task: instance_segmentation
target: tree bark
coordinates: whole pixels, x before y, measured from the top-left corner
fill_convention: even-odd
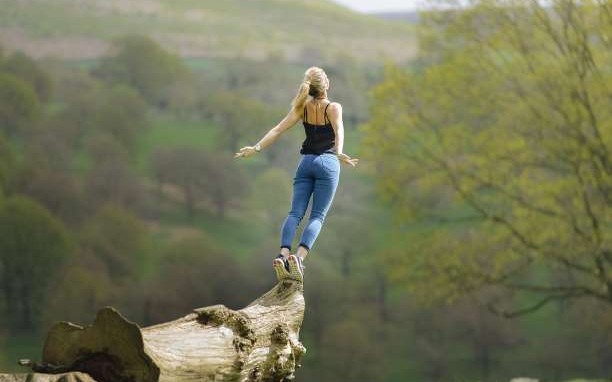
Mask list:
[[[305,350],[299,339],[299,331],[303,318],[305,306],[302,283],[286,279],[241,310],[235,311],[221,305],[217,305],[196,309],[191,313],[173,321],[142,328],[122,317],[115,309],[108,307],[100,309],[92,326],[83,327],[67,322],[56,323],[49,331],[43,350],[43,362],[32,366],[34,371],[52,373],[76,371],[85,372],[99,382],[182,381],[242,381],[247,382],[291,380]]]
[[[68,372],[70,373],[52,374],[33,373],[25,374],[27,373],[15,374],[0,374],[0,382],[97,382],[87,374],[79,372]]]

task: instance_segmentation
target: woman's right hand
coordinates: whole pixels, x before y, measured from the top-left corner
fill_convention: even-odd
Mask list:
[[[242,157],[246,158],[255,154],[258,151],[256,151],[254,146],[245,146],[238,151],[240,152],[235,153],[234,158],[238,158]]]
[[[358,164],[359,160],[360,159],[355,158],[351,158],[351,157],[344,153],[341,153],[337,154],[338,157],[341,162],[351,165],[353,167],[354,167]]]

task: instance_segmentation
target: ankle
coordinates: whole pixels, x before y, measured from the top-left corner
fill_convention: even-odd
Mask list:
[[[309,247],[302,243],[298,248],[296,252],[296,256],[300,257],[303,261],[307,256],[310,249],[309,248]]]

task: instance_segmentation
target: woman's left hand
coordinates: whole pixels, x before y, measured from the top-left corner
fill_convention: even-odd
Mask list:
[[[351,157],[344,153],[341,153],[337,155],[340,161],[347,164],[352,165],[350,166],[354,167],[358,164],[359,160],[360,159],[355,158],[351,158]]]
[[[235,153],[234,158],[244,157],[246,158],[251,156],[255,154],[256,152],[255,147],[251,146],[245,146],[238,151],[240,152]]]

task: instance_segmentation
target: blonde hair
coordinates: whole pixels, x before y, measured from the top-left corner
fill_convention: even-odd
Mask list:
[[[305,71],[304,78],[295,97],[291,103],[293,112],[300,114],[309,96],[316,97],[324,93],[328,86],[328,79],[324,70],[320,67],[312,66]]]

